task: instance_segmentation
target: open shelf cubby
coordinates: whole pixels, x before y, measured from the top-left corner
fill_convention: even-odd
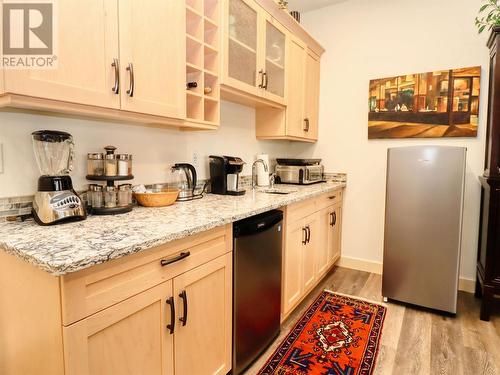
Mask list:
[[[191,36],[197,39],[204,39],[204,24],[202,16],[197,13],[191,8],[186,8],[186,34]]]
[[[204,107],[203,96],[187,91],[186,94],[186,114],[187,118],[200,121],[204,121]]]
[[[200,14],[203,14],[203,0],[186,0],[186,7],[189,8],[193,9],[195,11]]]
[[[189,120],[217,125],[220,120],[219,56],[220,42],[220,0],[186,0],[186,116]],[[188,82],[197,82],[197,88],[187,88]],[[208,88],[212,89],[204,91]]]
[[[217,23],[219,10],[219,1],[217,0],[204,0],[204,16],[215,23]]]

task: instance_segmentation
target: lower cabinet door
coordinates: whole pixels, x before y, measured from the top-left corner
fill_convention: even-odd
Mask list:
[[[320,217],[319,220],[319,234],[317,246],[316,251],[316,275],[320,277],[325,274],[329,267],[331,263],[331,253],[330,249],[331,245],[331,208],[326,208],[319,212]]]
[[[176,304],[177,319],[174,338],[175,374],[180,375],[226,375],[231,368],[232,348],[232,254],[228,253],[175,278],[173,287]]]
[[[171,317],[171,311],[167,302],[172,296],[172,281],[168,281],[159,285],[71,325],[63,328],[66,375],[108,375],[112,374],[129,375],[143,374],[158,375],[168,375],[173,374],[173,336],[167,326],[175,317]]]
[[[329,263],[332,264],[337,261],[340,257],[341,253],[341,236],[342,214],[342,208],[340,204],[335,205],[331,211],[331,237],[329,247]]]
[[[304,226],[302,221],[300,221],[288,225],[286,229],[286,239],[285,250],[283,256],[283,276],[282,307],[282,315],[286,315],[295,305],[299,301],[302,296],[302,255],[306,236]]]
[[[306,246],[303,247],[302,261],[303,275],[303,294],[313,288],[316,280],[316,252],[320,241],[319,218],[319,214],[313,214],[304,219],[304,225],[307,231],[308,239]]]

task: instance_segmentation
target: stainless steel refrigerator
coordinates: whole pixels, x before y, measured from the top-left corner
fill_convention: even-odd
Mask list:
[[[388,148],[384,250],[382,295],[387,298],[452,313],[456,312],[460,257],[466,157],[466,148],[441,146],[415,146],[415,147]]]

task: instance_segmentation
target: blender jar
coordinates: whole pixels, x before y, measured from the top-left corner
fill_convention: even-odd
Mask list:
[[[41,175],[48,176],[54,176],[67,175],[73,169],[74,145],[72,136],[68,133],[60,131],[43,130],[41,131],[37,131],[32,133],[33,148],[35,156]]]

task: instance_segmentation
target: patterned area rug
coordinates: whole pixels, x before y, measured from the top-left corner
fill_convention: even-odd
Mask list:
[[[349,375],[372,375],[378,350],[386,308],[380,305],[351,297],[336,294],[325,290],[312,304],[296,324],[271,357],[260,371],[260,375]]]

